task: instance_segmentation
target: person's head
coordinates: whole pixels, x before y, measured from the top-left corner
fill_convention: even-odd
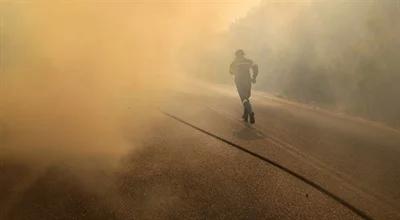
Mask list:
[[[238,49],[237,51],[236,49],[235,56],[238,57],[244,57],[245,54],[243,50],[242,49]]]

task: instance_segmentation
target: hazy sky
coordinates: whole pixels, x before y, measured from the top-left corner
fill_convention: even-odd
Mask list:
[[[117,149],[135,144],[126,140],[122,128],[129,125],[137,138],[144,132],[140,123],[149,111],[148,107],[167,94],[165,90],[178,84],[180,62],[178,54],[182,53],[181,45],[189,45],[193,47],[184,52],[188,54],[200,47],[205,47],[208,43],[207,38],[227,28],[236,19],[245,15],[249,9],[257,4],[258,0],[242,1],[106,1],[47,1],[4,1],[0,2],[1,34],[0,114],[1,154],[38,158],[55,158],[55,155],[80,154],[85,151],[104,151],[109,153]]]

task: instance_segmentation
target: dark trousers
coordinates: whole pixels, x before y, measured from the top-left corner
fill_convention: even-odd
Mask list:
[[[250,78],[235,78],[235,82],[237,90],[244,107],[244,114],[249,114],[253,112],[252,109],[249,98],[250,98],[251,94],[251,83]]]

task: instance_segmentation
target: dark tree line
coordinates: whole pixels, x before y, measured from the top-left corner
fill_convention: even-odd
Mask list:
[[[395,126],[400,126],[400,2],[393,0],[371,1],[317,1],[310,3],[281,3],[265,1],[258,7],[249,12],[247,16],[236,21],[227,33],[217,39],[219,43],[214,49],[209,49],[201,52],[202,68],[193,67],[202,78],[223,82],[230,80],[225,73],[233,51],[237,48],[242,48],[246,50],[249,56],[259,64],[261,71],[258,83],[255,88],[274,93],[287,98],[307,103],[312,103],[385,122]]]

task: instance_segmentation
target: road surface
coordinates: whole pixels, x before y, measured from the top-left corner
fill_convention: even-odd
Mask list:
[[[130,150],[119,159],[117,164],[95,163],[104,159],[100,156],[85,155],[74,162],[60,162],[41,165],[29,164],[19,158],[0,158],[0,219],[364,219],[400,219],[400,159],[400,132],[381,125],[285,101],[257,91],[252,98],[256,115],[256,125],[250,126],[239,120],[242,112],[240,102],[232,87],[197,84],[188,89],[176,90],[168,100],[161,102],[159,108],[152,109],[155,122],[148,126],[146,138],[140,139],[140,146]],[[129,127],[126,139],[136,142],[135,138],[129,136]]]

